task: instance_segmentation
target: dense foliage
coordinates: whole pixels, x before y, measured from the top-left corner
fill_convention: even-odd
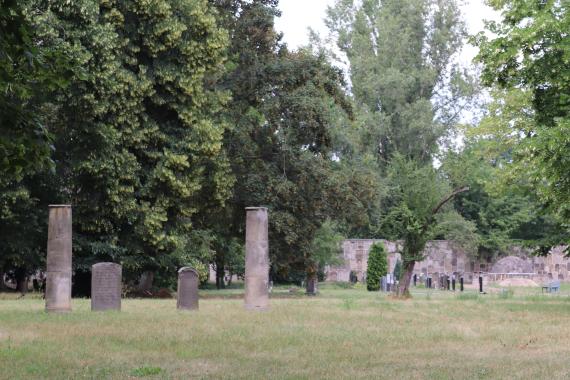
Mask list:
[[[322,42],[291,51],[273,25],[279,14],[277,0],[155,0],[151,2],[113,0],[60,2],[0,0],[0,278],[6,272],[23,284],[27,275],[45,267],[47,204],[73,204],[75,286],[88,279],[91,264],[102,260],[123,263],[126,281],[134,283],[141,274],[163,286],[172,286],[178,266],[193,265],[204,280],[213,264],[218,288],[244,273],[245,206],[269,207],[271,276],[273,281],[294,282],[314,279],[326,265],[338,263],[341,237],[403,239],[401,289],[405,294],[415,262],[422,259],[426,242],[432,238],[453,239],[470,254],[485,257],[502,254],[513,244],[527,244],[546,252],[550,246],[569,240],[570,192],[568,153],[570,149],[568,13],[566,1],[494,0],[488,2],[503,14],[503,21],[487,24],[494,37],[476,36],[483,83],[491,87],[492,101],[485,107],[484,117],[468,127],[460,126],[462,112],[470,107],[478,84],[455,60],[466,36],[458,2],[435,0],[339,0],[329,10],[326,22],[337,48],[332,50]],[[346,58],[348,78],[331,61],[338,51]],[[453,139],[464,134],[463,146],[450,149]]]

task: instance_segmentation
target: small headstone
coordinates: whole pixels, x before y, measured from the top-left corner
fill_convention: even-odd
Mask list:
[[[183,267],[178,272],[178,280],[177,303],[177,308],[184,310],[197,310],[199,307],[198,287],[199,283],[199,275],[196,269],[189,267]]]
[[[463,292],[464,290],[464,280],[463,276],[461,277],[460,278],[460,291]]]
[[[416,287],[417,285],[417,274],[414,274],[413,277],[413,286]]]
[[[479,276],[479,292],[482,293],[483,293],[483,277],[481,276]]]
[[[105,262],[92,265],[91,298],[91,311],[121,310],[122,276],[122,266],[119,264],[108,262]]]
[[[455,275],[453,275],[452,278],[452,289],[455,293],[456,287],[456,282]]]

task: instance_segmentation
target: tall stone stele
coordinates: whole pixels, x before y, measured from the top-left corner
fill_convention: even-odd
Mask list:
[[[199,306],[199,297],[198,293],[199,277],[197,270],[191,267],[183,267],[178,272],[177,301],[177,308],[180,310],[198,310]]]
[[[91,307],[92,311],[102,311],[113,310],[120,311],[121,307],[122,279],[122,265],[110,262],[96,263],[92,267],[91,296]]]
[[[246,210],[246,252],[245,275],[245,308],[249,310],[266,310],[269,306],[269,256],[268,233],[268,212],[267,208],[261,207],[248,207]]]
[[[46,292],[45,296],[46,304],[45,308],[47,312],[71,312],[71,290],[72,268],[72,212],[71,205],[49,205],[49,215],[48,236],[47,251]]]

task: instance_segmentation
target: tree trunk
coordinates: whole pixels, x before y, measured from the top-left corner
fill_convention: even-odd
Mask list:
[[[407,297],[410,295],[409,290],[414,269],[415,261],[405,262],[402,266],[403,272],[400,279],[398,294],[399,297]]]
[[[225,279],[224,281],[225,272],[223,262],[220,260],[216,262],[216,288],[219,289],[224,289],[225,287]]]
[[[25,269],[21,268],[18,268],[15,273],[16,281],[16,290],[22,294],[26,294],[28,290],[28,277]]]
[[[0,291],[2,291],[6,290],[7,287],[6,287],[4,279],[5,273],[3,268],[0,268]]]
[[[144,292],[148,292],[152,289],[154,277],[154,272],[152,271],[146,271],[142,273],[140,277],[138,286],[138,290]]]
[[[306,285],[305,283],[306,290],[306,294],[309,295],[316,295],[317,293],[317,288],[318,280],[317,271],[315,267],[311,266],[307,268],[306,277]]]

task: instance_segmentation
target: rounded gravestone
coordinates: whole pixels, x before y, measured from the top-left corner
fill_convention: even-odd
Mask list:
[[[268,223],[268,212],[267,208],[261,207],[248,207],[246,210],[246,252],[245,275],[245,308],[249,310],[266,310],[269,306],[269,264]]]
[[[70,205],[49,205],[49,212],[47,254],[45,308],[47,312],[67,312],[71,311],[71,288],[72,266],[72,210]]]
[[[199,283],[199,275],[196,269],[189,267],[183,267],[178,272],[177,306],[178,309],[185,310],[197,310],[199,307],[198,287]]]
[[[122,266],[119,264],[108,262],[94,264],[92,268],[91,295],[91,307],[92,311],[120,310],[121,306],[122,278]]]

